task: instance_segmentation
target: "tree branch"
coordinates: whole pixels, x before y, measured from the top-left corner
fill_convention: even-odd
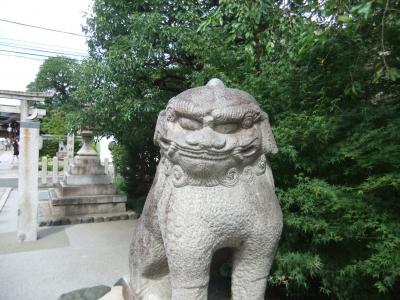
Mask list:
[[[386,52],[384,44],[384,26],[386,13],[389,7],[389,0],[386,0],[385,7],[383,13],[381,24],[381,54],[384,65],[387,71],[389,68],[389,67],[386,61],[385,55],[386,57]]]

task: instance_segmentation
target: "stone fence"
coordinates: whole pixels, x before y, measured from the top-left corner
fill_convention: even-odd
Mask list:
[[[40,160],[41,170],[39,176],[39,183],[41,186],[56,185],[59,181],[61,176],[63,178],[64,173],[68,172],[68,168],[70,163],[72,159],[65,158],[64,160],[60,161],[57,157],[53,157],[52,162],[52,170],[48,172],[48,161],[47,157],[42,157],[41,162]],[[104,158],[104,173],[110,177],[110,181],[115,175],[115,169],[113,164],[109,162],[108,158]],[[63,165],[62,171],[59,171],[59,166]]]

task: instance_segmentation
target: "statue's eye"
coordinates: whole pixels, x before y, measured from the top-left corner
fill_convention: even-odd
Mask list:
[[[215,126],[214,125],[214,130],[220,133],[227,134],[233,133],[237,131],[239,129],[239,125],[236,123],[226,123],[222,124],[219,124]]]
[[[246,129],[251,128],[253,125],[253,117],[251,116],[246,116],[242,122],[242,127]]]
[[[182,128],[189,130],[196,130],[201,129],[202,126],[200,122],[192,119],[181,117],[178,120],[179,123]]]
[[[175,121],[176,117],[175,111],[171,108],[169,108],[171,107],[167,108],[166,113],[166,117],[168,121],[173,122]]]

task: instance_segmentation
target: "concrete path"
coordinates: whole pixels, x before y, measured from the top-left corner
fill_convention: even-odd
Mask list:
[[[38,233],[39,237],[38,241],[19,243],[16,236],[17,221],[17,190],[12,190],[0,213],[0,300],[56,300],[60,294],[80,288],[93,286],[102,284],[112,286],[119,278],[128,273],[128,253],[133,229],[136,221],[130,220],[39,228]],[[2,152],[0,156],[0,179],[17,179],[18,175],[10,161],[10,154]],[[6,192],[11,190],[0,186],[0,196]]]
[[[0,188],[0,213],[1,211],[5,205],[5,204],[7,201],[9,195],[12,189],[13,188]]]
[[[0,150],[0,187],[10,187],[17,188],[18,180],[18,160],[15,158],[13,158],[13,151],[8,151]]]

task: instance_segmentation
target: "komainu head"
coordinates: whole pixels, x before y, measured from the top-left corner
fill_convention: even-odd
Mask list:
[[[277,147],[269,123],[267,114],[261,110],[254,98],[247,93],[236,89],[226,88],[220,79],[212,79],[204,86],[193,88],[183,92],[170,100],[165,110],[161,111],[157,123],[154,139],[155,143],[161,147],[161,154],[173,167],[174,176],[185,184],[204,185],[212,185],[223,184],[228,179],[239,175],[246,171],[246,166],[265,165],[266,155],[271,155],[277,153]]]

